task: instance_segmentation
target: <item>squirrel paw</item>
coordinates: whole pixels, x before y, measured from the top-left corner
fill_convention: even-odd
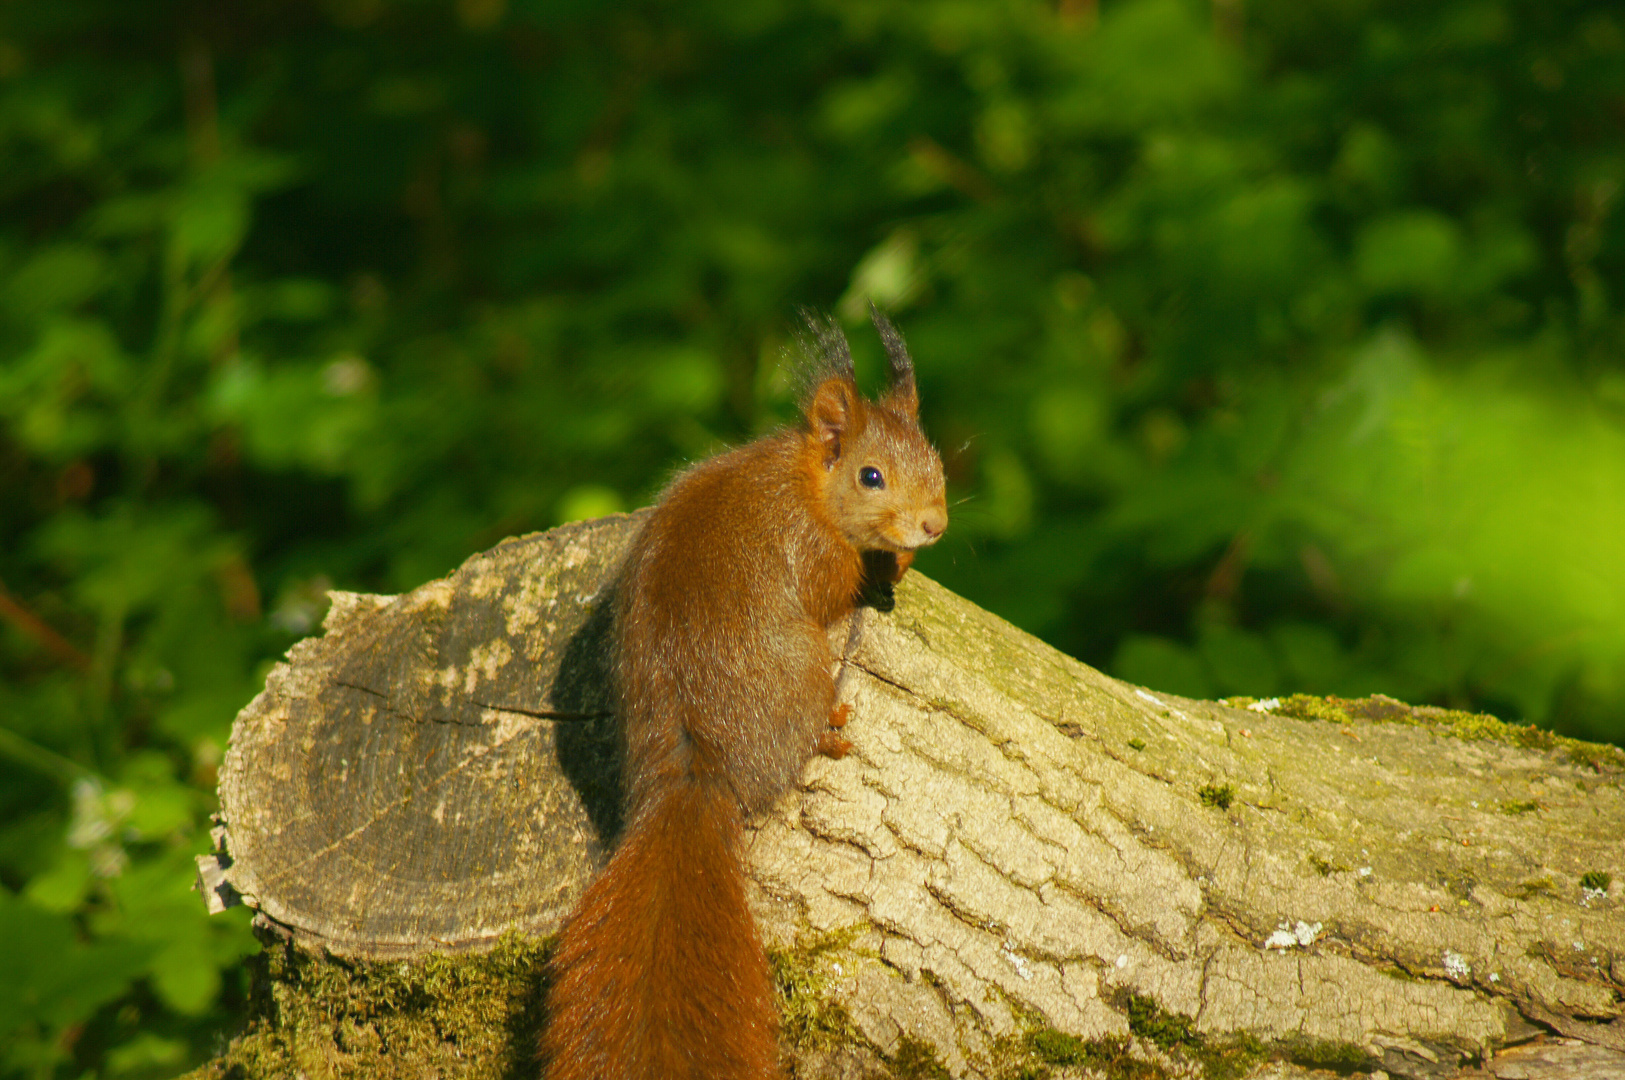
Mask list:
[[[851,718],[852,708],[851,703],[844,703],[839,705],[832,707],[829,719],[829,727],[837,729],[844,727]]]
[[[823,733],[820,737],[817,744],[817,752],[830,758],[838,760],[842,758],[852,749],[854,744],[850,741],[830,730]]]

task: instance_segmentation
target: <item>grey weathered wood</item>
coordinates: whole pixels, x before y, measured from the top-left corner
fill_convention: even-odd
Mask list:
[[[955,1075],[991,1075],[1010,1040],[1039,1025],[1086,1039],[1128,1034],[1125,994],[1147,996],[1204,1032],[1354,1046],[1393,1075],[1453,1075],[1460,1059],[1522,1068],[1493,1051],[1549,1028],[1608,1061],[1625,1061],[1625,797],[1620,756],[1521,748],[1392,702],[1351,725],[1308,721],[1136,689],[1062,655],[916,574],[907,577],[891,614],[865,610],[834,631],[843,699],[854,703],[850,756],[810,764],[803,788],[751,831],[758,918],[771,942],[837,941],[814,959],[825,994],[845,1006],[860,1055],[892,1054],[905,1037],[925,1042]],[[369,960],[483,948],[507,930],[548,934],[603,859],[616,822],[605,657],[608,582],[636,520],[617,517],[505,542],[443,580],[397,598],[338,596],[323,638],[300,643],[238,720],[221,777],[223,858],[204,861],[205,886],[216,899],[241,893],[267,926],[308,948]],[[1613,875],[1607,894],[1585,893],[1579,879],[1592,870]],[[1556,1049],[1538,1076],[1569,1076]]]

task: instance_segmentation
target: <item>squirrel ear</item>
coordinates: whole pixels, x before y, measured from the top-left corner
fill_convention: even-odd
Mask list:
[[[823,461],[827,467],[840,458],[845,440],[856,435],[862,421],[861,404],[855,385],[846,378],[828,378],[820,384],[807,405],[806,414],[812,433],[824,447]]]
[[[870,305],[871,317],[887,354],[890,365],[890,387],[884,399],[887,403],[911,416],[918,416],[918,397],[912,362],[901,335],[871,300]]]

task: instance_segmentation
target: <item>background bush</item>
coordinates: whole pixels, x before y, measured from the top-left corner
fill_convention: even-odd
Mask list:
[[[764,430],[790,413],[778,360],[799,303],[839,309],[872,371],[879,349],[858,323],[865,295],[893,309],[918,358],[927,424],[946,450],[956,516],[922,569],[1075,655],[1126,678],[1185,695],[1371,692],[1485,710],[1598,738],[1625,739],[1625,224],[1625,19],[1614,4],[1559,0],[847,0],[235,0],[11,0],[0,8],[0,977],[0,1076],[167,1075],[209,1054],[245,994],[238,958],[254,948],[241,911],[208,920],[188,888],[230,722],[282,650],[319,626],[325,588],[409,590],[507,535],[647,502],[675,465]]]

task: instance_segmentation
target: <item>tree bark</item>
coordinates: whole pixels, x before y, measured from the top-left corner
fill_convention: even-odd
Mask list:
[[[1492,720],[1374,698],[1356,702],[1300,698],[1236,707],[1134,688],[1068,658],[917,574],[907,576],[889,613],[866,608],[832,631],[853,752],[809,764],[802,789],[751,830],[755,907],[780,979],[787,1067],[797,1076],[1228,1075],[1319,1066],[1404,1076],[1625,1077],[1625,754]],[[237,720],[221,775],[219,853],[200,860],[200,882],[212,906],[249,903],[268,950],[256,963],[251,1024],[205,1075],[530,1075],[546,939],[607,856],[619,821],[606,640],[615,569],[638,517],[588,522],[505,542],[450,575],[398,598],[336,594],[323,637],[299,643]]]

